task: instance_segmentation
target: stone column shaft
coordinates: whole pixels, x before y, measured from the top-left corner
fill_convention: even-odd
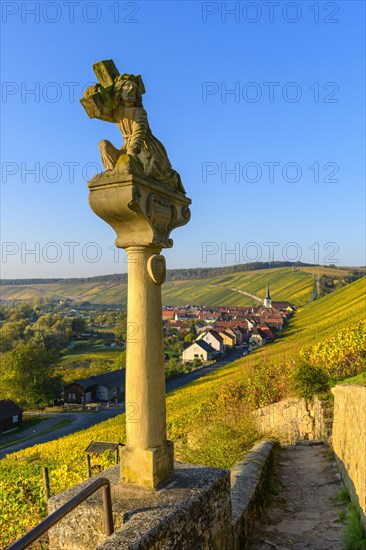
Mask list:
[[[148,271],[148,261],[154,255],[159,253],[161,249],[134,246],[127,249],[128,259],[128,303],[127,326],[126,377],[126,423],[127,445],[134,448],[145,449],[159,447],[165,444],[166,436],[165,383],[162,323],[161,285],[153,281]]]

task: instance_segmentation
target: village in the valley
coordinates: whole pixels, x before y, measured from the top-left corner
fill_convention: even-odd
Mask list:
[[[198,360],[205,362],[213,360],[236,347],[243,347],[243,356],[256,348],[272,342],[276,339],[276,335],[282,331],[295,309],[294,305],[286,301],[272,301],[269,287],[267,284],[266,295],[259,307],[231,306],[205,307],[201,306],[189,305],[182,307],[164,307],[162,313],[165,334],[171,331],[188,331],[193,323],[195,328],[196,337],[192,343],[187,342],[182,354],[182,363],[188,363]]]
[[[273,343],[282,332],[296,309],[290,301],[272,301],[269,284],[267,285],[264,299],[250,295],[259,302],[257,307],[243,306],[217,306],[213,307],[189,304],[184,306],[163,306],[162,315],[164,346],[165,373],[167,378],[179,374],[184,374],[208,364],[216,363],[219,367],[247,355],[255,349]],[[120,402],[125,397],[125,369],[119,369],[77,380],[64,386],[63,399],[66,406],[75,404],[84,405]],[[107,330],[104,325],[99,326],[94,323],[91,332],[80,335],[81,340],[93,340],[93,336],[100,331]],[[114,341],[111,345],[117,346]]]

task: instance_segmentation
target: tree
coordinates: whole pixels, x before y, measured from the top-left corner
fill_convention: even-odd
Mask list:
[[[86,332],[86,320],[81,317],[76,317],[72,319],[71,323],[72,337],[75,337],[85,332]]]
[[[22,339],[24,335],[25,325],[25,321],[21,321],[15,322],[11,321],[11,322],[4,323],[0,330],[0,352],[6,352],[11,350]]]
[[[10,399],[14,401],[24,408],[41,408],[53,402],[55,398],[59,397],[62,387],[62,378],[54,373],[52,366],[57,358],[55,353],[33,344],[28,344],[24,345],[20,344],[14,350],[2,355],[0,366],[0,395],[2,399]]]

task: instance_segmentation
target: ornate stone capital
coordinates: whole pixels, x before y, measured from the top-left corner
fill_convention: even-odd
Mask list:
[[[88,182],[89,190],[89,203],[93,211],[113,228],[117,235],[115,243],[117,247],[122,248],[134,246],[147,246],[165,248],[172,248],[173,242],[170,236],[171,231],[177,227],[185,225],[190,220],[190,213],[189,206],[192,201],[182,193],[172,190],[149,178],[133,174],[120,173],[115,170],[97,175]]]

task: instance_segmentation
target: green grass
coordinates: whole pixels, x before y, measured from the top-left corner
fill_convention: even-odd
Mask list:
[[[362,385],[366,385],[366,372],[362,372],[364,373],[361,373],[356,376],[351,377],[335,383],[336,384],[347,384]]]
[[[118,347],[114,347],[94,346],[90,346],[80,347],[70,350],[67,355],[63,356],[62,360],[66,360],[71,359],[88,357],[98,359],[114,359],[120,355],[124,350],[124,348]]]
[[[366,539],[364,534],[363,527],[361,521],[360,512],[358,508],[355,504],[351,503],[350,502],[346,516],[346,531],[345,535],[344,546],[345,550],[366,550]]]
[[[93,347],[82,347],[77,349],[62,357],[58,362],[55,369],[60,373],[67,384],[79,379],[87,378],[90,376],[96,376],[100,374],[125,367],[126,355],[126,350],[119,348],[104,348],[98,349],[98,346]],[[88,349],[91,351],[86,351]]]
[[[188,303],[194,303],[204,305],[242,305],[255,306],[259,303],[249,297],[232,292],[230,288],[237,288],[264,297],[266,284],[270,284],[273,300],[280,301],[284,300],[293,302],[297,306],[303,305],[312,300],[312,294],[314,287],[314,276],[323,275],[338,277],[349,274],[350,268],[336,269],[324,266],[316,267],[309,266],[295,269],[288,267],[239,272],[219,277],[203,279],[176,281],[169,281],[162,285],[163,305],[180,305]],[[95,283],[76,283],[24,285],[2,285],[0,289],[2,299],[11,300],[23,300],[41,296],[58,299],[67,297],[79,301],[89,301],[93,303],[116,304],[127,305],[127,284],[116,283],[112,284]]]
[[[335,498],[335,501],[339,503],[349,503],[350,501],[350,497],[348,489],[346,487],[342,487],[337,494]]]
[[[238,273],[206,280],[180,281],[167,282],[163,287],[163,304],[170,305],[192,303],[207,305],[241,305],[258,306],[259,302],[249,297],[230,290],[233,288],[249,292],[261,298],[265,296],[266,284],[270,285],[272,299],[278,301],[286,300],[294,303],[299,306],[311,301],[314,284],[314,276],[306,271],[293,271],[289,268],[277,268]]]

